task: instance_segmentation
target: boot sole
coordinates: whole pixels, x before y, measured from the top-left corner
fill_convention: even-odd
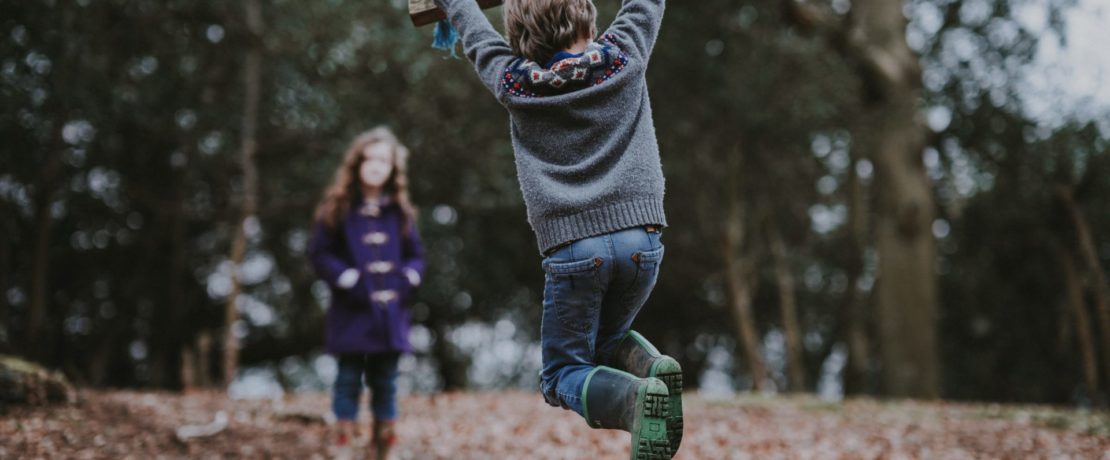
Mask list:
[[[655,378],[648,378],[646,383],[639,388],[637,412],[632,431],[631,460],[668,460],[672,458],[672,454],[667,427],[667,420],[669,412],[669,391],[663,381]]]
[[[668,439],[672,450],[672,455],[678,451],[683,435],[683,411],[682,407],[683,375],[679,363],[671,357],[663,355],[661,359],[656,360],[651,369],[648,376],[659,378],[667,387],[669,394],[669,410],[667,418]]]

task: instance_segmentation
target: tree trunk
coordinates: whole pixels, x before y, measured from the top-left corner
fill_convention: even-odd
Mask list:
[[[1077,249],[1087,274],[1087,283],[1096,306],[1095,310],[1098,318],[1102,352],[1103,368],[1103,375],[1110,380],[1110,293],[1105,274],[1101,267],[1089,224],[1075,200],[1071,187],[1059,186],[1056,191],[1057,196],[1065,208],[1075,232],[1075,237],[1078,244]]]
[[[31,286],[26,334],[26,346],[25,353],[42,361],[46,360],[55,344],[52,341],[53,329],[44,327],[49,314],[49,307],[50,239],[54,221],[51,213],[52,203],[62,170],[62,164],[60,150],[64,147],[61,130],[55,132],[45,151],[45,163],[39,175],[34,198],[35,239],[33,244],[30,282]]]
[[[183,346],[180,350],[180,362],[179,377],[181,384],[181,390],[185,393],[192,391],[196,388],[196,362],[195,353],[191,346]]]
[[[907,149],[904,144],[908,131],[890,126],[878,129],[884,145],[876,153],[878,172],[876,193],[880,202],[877,223],[877,244],[881,280],[876,287],[879,311],[880,337],[883,370],[882,380],[885,393],[896,397],[935,398],[939,396],[939,366],[937,352],[937,322],[936,303],[935,244],[930,228],[934,213],[930,187],[920,164],[921,160],[917,148]],[[904,107],[902,111],[911,112],[910,107]]]
[[[751,307],[754,264],[750,256],[743,253],[745,235],[742,205],[734,200],[729,205],[729,213],[723,224],[722,244],[720,249],[727,292],[741,348],[747,362],[755,390],[761,391],[770,390],[766,368],[760,352],[759,338],[755,325]]]
[[[113,359],[116,355],[117,347],[116,347],[119,335],[115,328],[110,328],[111,332],[104,335],[100,342],[91,351],[91,355],[88,359],[87,370],[89,381],[94,387],[103,387],[109,384],[110,367],[112,366]]]
[[[782,235],[772,218],[768,218],[768,238],[779,295],[779,300],[783,325],[786,341],[787,362],[789,379],[787,390],[794,392],[805,391],[807,387],[801,326],[798,317],[795,293],[795,279],[791,270]]]
[[[1094,341],[1091,334],[1090,323],[1081,287],[1071,255],[1066,250],[1060,249],[1058,257],[1065,283],[1065,289],[1067,296],[1067,302],[1071,315],[1074,319],[1075,329],[1079,344],[1083,366],[1084,380],[1088,390],[1089,397],[1093,399],[1098,393],[1098,374]]]
[[[868,152],[877,171],[873,192],[877,198],[876,231],[880,281],[875,288],[882,367],[881,379],[884,393],[897,397],[936,398],[940,392],[940,371],[937,344],[937,283],[935,271],[935,242],[930,231],[935,212],[932,191],[921,157],[925,132],[917,106],[920,100],[921,72],[917,57],[907,44],[905,34],[907,21],[903,13],[903,0],[856,0],[852,3],[847,22],[820,6],[800,0],[781,0],[788,19],[806,31],[824,35],[835,50],[856,66],[864,94],[860,116]]]
[[[128,330],[133,326],[127,321],[121,321],[115,320],[107,323],[97,342],[89,347],[89,357],[84,364],[89,381],[94,387],[104,387],[125,384],[124,380],[118,376],[118,370],[122,367],[131,367],[129,358],[119,359],[127,354],[125,348],[121,350],[121,345],[129,340]],[[128,380],[126,384],[133,384],[133,380]],[[132,375],[125,379],[134,379]]]
[[[840,319],[842,334],[841,340],[845,343],[848,355],[844,372],[843,385],[845,395],[859,394],[866,390],[869,364],[871,360],[869,344],[865,299],[861,298],[857,285],[864,268],[863,252],[865,247],[867,223],[863,189],[860,179],[855,171],[856,161],[852,161],[848,181],[848,199],[847,244],[845,250],[849,255],[845,268],[847,283],[840,307]]]
[[[470,364],[465,354],[460,352],[449,339],[449,332],[445,323],[441,321],[430,318],[427,325],[435,334],[436,339],[432,347],[431,353],[438,365],[438,372],[443,385],[443,390],[447,391],[465,389],[469,383],[467,373]]]
[[[935,268],[936,249],[931,229],[935,213],[932,189],[922,161],[924,134],[917,105],[920,98],[920,70],[917,58],[905,41],[906,19],[903,14],[903,2],[887,0],[856,0],[851,9],[852,20],[857,29],[848,35],[858,41],[854,46],[868,99],[864,103],[863,114],[872,134],[869,152],[876,167],[875,192],[878,206],[876,226],[880,281],[876,288],[881,349],[883,390],[888,396],[930,399],[939,397],[940,385],[937,337],[937,284]]]
[[[246,21],[250,43],[246,56],[244,76],[245,95],[242,127],[241,162],[243,177],[242,215],[238,223],[231,250],[231,260],[233,265],[232,288],[225,308],[223,362],[223,374],[225,386],[230,385],[234,378],[237,370],[239,345],[234,326],[238,319],[237,302],[241,292],[240,267],[245,257],[247,246],[246,226],[248,221],[257,215],[257,197],[258,191],[257,168],[255,162],[257,143],[256,135],[258,119],[261,78],[261,51],[259,42],[262,31],[261,7],[260,0],[246,0]]]
[[[27,347],[26,352],[40,360],[45,359],[48,353],[49,343],[47,329],[44,325],[48,315],[48,279],[50,267],[49,252],[50,236],[54,220],[50,214],[50,193],[46,191],[50,185],[44,184],[44,190],[40,195],[35,214],[35,237],[33,252],[29,316],[26,334]]]
[[[180,369],[184,365],[178,361],[183,358],[183,317],[185,294],[183,285],[187,270],[186,264],[185,217],[181,202],[183,194],[179,192],[182,185],[178,183],[171,209],[166,214],[169,230],[169,265],[163,272],[168,276],[164,312],[155,318],[157,330],[164,331],[152,339],[152,350],[150,364],[152,385],[159,388],[175,388],[182,384]]]
[[[12,334],[12,326],[10,322],[10,306],[7,299],[9,269],[10,271],[12,267],[10,254],[12,245],[9,243],[8,226],[8,222],[0,222],[0,353],[10,353],[13,339]],[[3,210],[8,213],[9,209],[6,206]]]
[[[180,175],[177,179],[170,225],[170,255],[167,308],[165,315],[170,325],[179,325],[169,327],[163,345],[163,352],[167,362],[163,371],[169,380],[175,372],[180,380],[176,382],[162,382],[165,384],[186,386],[186,382],[182,379],[186,377],[180,370],[193,365],[195,361],[195,356],[185,354],[190,344],[186,343],[186,333],[180,325],[185,323],[185,302],[186,294],[184,285],[188,272],[186,256],[188,244],[186,234],[188,222],[184,208],[184,175]],[[189,358],[191,363],[174,362],[173,357],[181,360]],[[195,384],[195,376],[189,376],[189,385]]]
[[[211,360],[213,339],[212,334],[208,331],[203,331],[196,337],[196,364],[194,369],[195,375],[195,383],[200,387],[211,387],[214,381],[212,377],[212,365]]]

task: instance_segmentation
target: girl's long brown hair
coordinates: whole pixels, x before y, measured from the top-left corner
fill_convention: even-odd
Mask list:
[[[387,127],[380,126],[356,136],[344,153],[342,162],[336,171],[332,183],[324,190],[324,195],[315,212],[315,220],[333,229],[341,223],[354,200],[362,197],[359,169],[364,159],[364,150],[371,145],[382,142],[390,144],[393,151],[393,171],[383,187],[385,192],[391,195],[403,212],[402,235],[408,235],[415,221],[416,213],[411,201],[408,189],[407,162],[409,151]]]

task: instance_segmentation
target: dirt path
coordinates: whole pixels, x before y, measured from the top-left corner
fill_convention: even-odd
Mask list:
[[[686,437],[677,459],[1017,459],[1110,459],[1110,418],[1105,414],[1089,414],[1050,408],[929,403],[881,403],[862,399],[834,405],[807,398],[707,400],[693,395],[687,397]],[[79,405],[11,409],[0,415],[0,458],[328,458],[329,427],[318,417],[329,410],[327,395],[299,395],[277,405],[269,401],[229,401],[219,393],[189,394],[122,392],[84,392]],[[500,393],[464,393],[405,397],[395,459],[627,459],[627,433],[590,429],[575,414],[545,406],[538,394],[508,392]],[[180,426],[211,424],[222,411],[227,427],[213,436],[181,442],[175,434]]]

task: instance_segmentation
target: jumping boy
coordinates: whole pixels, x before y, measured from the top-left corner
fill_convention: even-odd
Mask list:
[[[663,253],[659,232],[666,224],[663,206],[664,182],[645,75],[663,15],[665,0],[625,0],[611,28],[597,37],[595,8],[591,0],[506,0],[504,12],[507,41],[490,24],[474,0],[434,0],[459,32],[465,53],[486,85],[509,112],[518,177],[532,228],[536,234],[546,276],[541,329],[542,360],[541,389],[546,402],[581,414],[591,427],[621,429],[632,433],[631,459],[668,459],[677,451],[682,433],[682,376],[679,364],[629,328],[654,287]]]

